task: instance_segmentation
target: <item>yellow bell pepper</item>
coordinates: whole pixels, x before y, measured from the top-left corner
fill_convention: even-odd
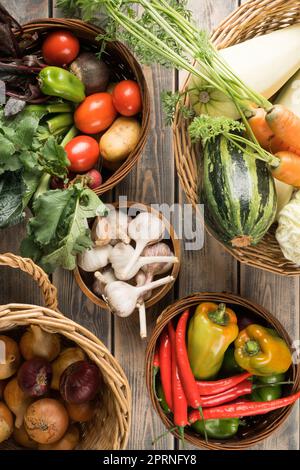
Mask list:
[[[237,319],[235,313],[224,304],[219,304],[209,302],[199,304],[189,324],[188,333],[188,355],[193,374],[198,379],[210,379],[216,376],[221,367],[225,353],[229,345],[236,339],[238,332]]]
[[[292,362],[292,358],[291,353],[285,341],[279,337],[276,331],[259,325],[251,324],[241,331],[235,342],[235,359],[239,366],[246,370],[250,373],[257,376],[266,376],[274,374],[278,374],[286,372],[289,368]]]

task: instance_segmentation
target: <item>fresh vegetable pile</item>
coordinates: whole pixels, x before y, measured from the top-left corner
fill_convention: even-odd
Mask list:
[[[97,407],[100,403],[100,393],[103,386],[103,379],[99,368],[92,362],[88,360],[84,351],[79,347],[71,343],[67,347],[63,347],[60,335],[48,333],[36,325],[31,325],[22,335],[18,342],[10,336],[0,334],[0,341],[5,344],[5,360],[0,366],[0,443],[12,437],[16,443],[25,448],[43,450],[73,450],[81,440],[79,423],[84,423],[92,420]]]
[[[22,242],[22,254],[31,258],[43,267],[47,272],[51,272],[58,266],[73,270],[76,265],[76,254],[81,252],[92,244],[87,219],[107,213],[104,206],[92,190],[100,187],[104,178],[119,168],[139,142],[141,127],[139,116],[142,109],[142,100],[138,84],[132,80],[123,80],[117,83],[110,82],[113,74],[109,66],[97,56],[95,49],[89,51],[72,32],[65,30],[55,30],[47,34],[37,33],[30,35],[24,33],[21,26],[4,9],[0,6],[0,149],[0,229],[19,223],[24,219],[27,206],[34,216],[29,220],[26,239]],[[13,28],[19,32],[18,41],[14,35]],[[101,165],[105,170],[100,173]]]
[[[187,0],[103,0],[99,8],[99,2],[95,0],[61,0],[57,3],[73,14],[80,9],[88,20],[100,8],[109,18],[108,31],[113,31],[112,36],[128,42],[141,60],[148,64],[155,62],[187,71],[190,75],[190,80],[184,93],[164,93],[163,102],[167,118],[171,122],[177,109],[181,110],[182,115],[192,121],[189,131],[193,141],[201,141],[204,147],[202,182],[200,201],[205,204],[206,223],[217,238],[232,247],[245,247],[257,244],[275,221],[277,198],[282,209],[283,203],[288,201],[294,188],[300,188],[300,116],[297,95],[297,80],[299,76],[300,62],[298,51],[300,46],[300,25],[296,24],[244,42],[219,52],[213,47],[206,34],[196,26],[187,7]],[[299,244],[300,236],[297,214],[289,210],[282,219],[278,213],[279,223],[277,238],[285,257],[299,265],[299,254],[292,247]],[[296,73],[294,78],[287,82]]]
[[[247,422],[248,417],[259,415],[290,405],[300,398],[300,391],[290,396],[284,387],[293,384],[286,380],[286,374],[292,363],[292,357],[288,346],[274,329],[254,323],[251,318],[241,317],[223,303],[205,302],[198,305],[194,312],[185,311],[167,324],[157,341],[153,364],[153,372],[155,393],[162,409],[168,416],[183,439],[185,427],[209,439],[230,439],[238,433],[240,427],[252,424]]]
[[[161,277],[171,271],[174,264],[180,262],[167,243],[163,241],[166,229],[164,222],[157,216],[150,212],[141,212],[134,217],[129,216],[123,209],[117,210],[112,209],[108,216],[95,218],[92,230],[93,247],[86,250],[77,257],[77,264],[83,272],[94,274],[93,290],[95,294],[104,299],[111,311],[121,317],[129,317],[137,307],[139,311],[140,325],[140,335],[142,339],[147,336],[145,302],[151,297],[153,289],[175,281],[172,275]]]

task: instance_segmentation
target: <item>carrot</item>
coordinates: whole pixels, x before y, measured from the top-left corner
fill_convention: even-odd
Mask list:
[[[252,111],[255,113],[248,120],[248,121],[253,132],[260,145],[265,149],[269,150],[270,146],[270,142],[274,135],[266,120],[266,111],[262,108],[258,108]]]
[[[274,135],[270,142],[270,151],[275,154],[276,153],[283,151],[287,151],[291,152],[300,156],[300,150],[292,146],[290,146],[284,142],[281,139]]]
[[[287,108],[281,105],[274,105],[267,113],[266,120],[271,129],[276,137],[282,140],[286,144],[288,145],[288,148],[293,147],[299,151],[300,151],[300,118]]]
[[[300,156],[294,153],[287,151],[278,152],[275,156],[280,159],[279,167],[272,168],[272,174],[275,178],[292,186],[300,188]]]

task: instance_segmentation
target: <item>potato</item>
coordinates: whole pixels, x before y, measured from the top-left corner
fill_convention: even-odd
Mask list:
[[[100,139],[100,153],[104,159],[110,162],[119,162],[125,159],[134,149],[138,143],[141,133],[141,125],[135,118],[127,117],[121,117],[117,119]]]

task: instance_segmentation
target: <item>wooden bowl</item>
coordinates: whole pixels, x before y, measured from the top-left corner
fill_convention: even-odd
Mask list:
[[[137,213],[145,211],[151,212],[155,215],[159,216],[164,223],[169,236],[169,240],[164,240],[171,248],[175,256],[179,259],[179,263],[174,264],[170,275],[174,277],[174,281],[154,290],[151,298],[145,302],[145,307],[148,308],[153,306],[167,294],[171,289],[179,273],[181,252],[180,240],[178,239],[173,227],[165,217],[159,212],[148,206],[141,203],[131,202],[123,202],[111,204],[116,208],[126,207],[131,210],[137,210]],[[104,309],[109,309],[109,308],[105,301],[93,293],[92,286],[94,279],[94,273],[88,273],[77,267],[74,271],[74,276],[79,286],[85,295],[95,304]]]
[[[216,29],[211,38],[215,46],[220,49],[226,48],[257,36],[300,22],[300,5],[298,0],[248,0],[228,16]],[[199,197],[199,189],[201,178],[200,166],[199,162],[202,152],[200,146],[192,144],[189,136],[188,129],[190,122],[177,110],[173,128],[175,161],[180,182],[188,200],[197,211],[200,202]],[[241,263],[274,273],[289,276],[300,275],[300,267],[285,258],[275,237],[275,223],[258,245],[245,248],[233,248],[220,242],[227,251]],[[185,89],[189,79],[183,87]],[[207,226],[207,231],[211,233]]]
[[[199,303],[204,302],[210,302],[225,303],[235,311],[237,315],[246,315],[258,323],[275,329],[278,333],[287,343],[291,350],[291,340],[288,334],[282,325],[274,316],[261,306],[255,303],[232,294],[222,293],[198,293],[182,299],[176,302],[164,310],[157,320],[156,326],[150,338],[146,352],[145,365],[145,372],[148,391],[154,408],[167,428],[171,429],[174,425],[170,419],[164,413],[155,395],[153,385],[153,361],[156,344],[161,332],[170,320],[176,317],[187,308],[192,312]],[[246,449],[260,442],[268,437],[282,425],[289,415],[292,409],[293,405],[276,410],[264,415],[248,418],[246,426],[240,427],[237,435],[231,439],[223,440],[211,439],[210,437],[207,443],[203,438],[186,428],[185,433],[185,440],[195,446],[215,450],[241,450]],[[293,364],[287,373],[288,378],[295,384],[284,387],[284,391],[289,394],[294,393],[299,390],[300,382],[300,366]],[[177,432],[173,432],[176,437],[180,438]]]
[[[135,80],[139,84],[142,96],[143,109],[139,117],[142,129],[139,143],[117,170],[113,172],[103,169],[104,182],[99,187],[94,189],[96,194],[100,195],[108,191],[114,187],[124,179],[136,164],[141,156],[146,142],[150,127],[150,97],[146,81],[141,67],[129,50],[121,43],[116,41],[114,42],[108,42],[102,59],[107,63],[111,71],[111,82],[118,81],[125,79],[130,79]],[[57,19],[47,18],[33,21],[23,26],[24,33],[31,33],[38,32],[41,37],[45,37],[46,33],[54,29],[61,28],[69,30],[75,34],[81,41],[81,43],[96,51],[100,50],[100,42],[95,38],[105,32],[97,27],[86,23],[79,20],[59,18]]]

